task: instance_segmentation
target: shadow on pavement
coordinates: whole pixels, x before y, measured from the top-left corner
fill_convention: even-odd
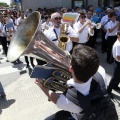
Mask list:
[[[15,68],[19,69],[17,70],[22,70],[26,65],[22,63],[18,64],[20,63],[15,63],[15,65],[14,63],[12,67]]]
[[[15,102],[15,100],[14,99],[6,100],[7,99],[4,100],[0,99],[0,115],[2,113],[2,109],[6,109],[7,108]]]

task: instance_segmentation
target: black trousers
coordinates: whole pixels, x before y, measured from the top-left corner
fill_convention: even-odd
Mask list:
[[[33,67],[35,66],[33,62],[33,57],[30,57],[30,62]],[[25,56],[25,61],[27,64],[28,65],[29,65],[29,61],[27,56]]]
[[[107,61],[113,61],[114,59],[113,60],[112,49],[113,45],[117,39],[117,36],[108,36],[107,43],[108,47],[107,54]]]
[[[38,65],[43,65],[47,63],[47,62],[44,61],[39,59],[36,59]]]
[[[101,29],[102,35],[102,39],[101,50],[104,52],[108,51],[107,50],[107,40],[105,38],[106,33],[102,30]]]
[[[1,45],[2,45],[4,51],[6,56],[7,56],[7,49],[8,51],[7,42],[7,38],[5,37],[0,36]]]
[[[112,89],[116,88],[117,87],[118,87],[120,80],[120,62],[115,61],[115,63],[113,75],[111,79],[110,83],[108,87],[108,93],[111,93]]]

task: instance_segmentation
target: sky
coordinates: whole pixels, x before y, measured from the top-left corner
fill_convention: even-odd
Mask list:
[[[0,2],[5,2],[10,5],[10,0],[0,0]]]

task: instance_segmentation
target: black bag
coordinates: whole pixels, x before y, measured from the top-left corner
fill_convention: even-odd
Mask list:
[[[83,109],[84,110],[80,113],[84,113],[84,114],[81,120],[118,120],[118,116],[116,111],[114,103],[112,101],[107,93],[107,91],[105,87],[104,81],[101,75],[97,72],[93,77],[93,79],[91,83],[90,90],[90,94],[86,96],[85,96],[81,93],[77,91],[74,87],[70,87],[69,89],[65,91],[64,95],[71,101],[75,104]],[[77,119],[79,120],[79,118]]]

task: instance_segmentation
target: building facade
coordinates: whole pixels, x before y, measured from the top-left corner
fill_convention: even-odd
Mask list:
[[[99,4],[100,7],[114,7],[118,5],[119,3],[120,5],[120,0],[12,0],[10,1],[15,2],[16,5],[19,9],[23,9],[24,11],[31,8],[31,9],[35,10],[39,8],[52,8],[59,7],[74,8],[72,7],[77,6],[81,7],[81,5],[85,6],[83,7],[87,9],[88,5],[93,5],[95,10]],[[14,1],[21,1],[17,3],[17,2]]]
[[[23,10],[30,9],[31,7],[34,11],[35,10],[39,8],[46,8],[44,7],[48,8],[63,7],[71,8],[71,0],[28,0],[30,1],[26,0],[23,0],[22,2],[22,6]]]

